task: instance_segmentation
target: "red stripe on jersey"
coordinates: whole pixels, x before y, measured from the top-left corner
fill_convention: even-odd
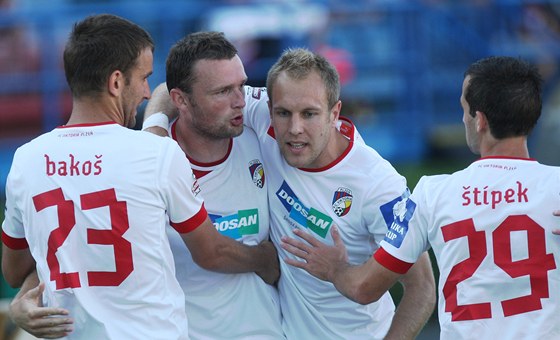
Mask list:
[[[13,238],[8,235],[3,231],[2,232],[2,242],[9,248],[15,250],[20,250],[29,248],[29,246],[25,238]]]
[[[189,219],[185,221],[176,223],[170,222],[171,226],[180,233],[187,233],[192,231],[199,227],[206,219],[209,216],[203,204],[200,209],[198,213],[197,213]]]
[[[354,141],[355,135],[355,127],[353,123],[349,118],[340,116],[339,120],[341,124],[339,130],[341,133],[351,141]]]
[[[413,263],[405,262],[396,258],[390,254],[382,248],[379,248],[373,255],[376,261],[386,268],[396,273],[404,274],[412,267]]]
[[[273,138],[275,139],[275,135],[274,130],[272,126],[270,126],[267,131],[267,134]]]

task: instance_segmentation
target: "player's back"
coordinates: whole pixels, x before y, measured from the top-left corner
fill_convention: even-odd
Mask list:
[[[181,151],[172,140],[124,128],[116,124],[95,125],[59,128],[38,138],[19,149],[15,157],[9,180],[13,189],[12,200],[21,207],[25,235],[37,264],[39,276],[46,284],[45,296],[47,304],[68,308],[75,321],[73,336],[87,338],[146,338],[155,339],[180,338],[188,333],[183,301],[183,294],[174,276],[173,262],[165,231],[166,211],[172,196],[167,189],[170,169],[181,164],[173,163],[174,155]]]
[[[439,316],[443,339],[489,338],[498,335],[500,339],[547,339],[560,338],[560,324],[557,319],[560,314],[560,237],[552,234],[552,230],[557,228],[560,220],[552,215],[552,211],[558,209],[560,201],[560,169],[543,165],[533,160],[500,158],[485,158],[475,162],[466,169],[448,176],[432,176],[423,178],[418,184],[412,197],[421,213],[419,217],[428,228],[426,235],[436,255],[440,271],[439,290]],[[411,219],[411,229],[415,225]]]

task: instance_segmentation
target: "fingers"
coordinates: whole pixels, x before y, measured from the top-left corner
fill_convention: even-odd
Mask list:
[[[556,229],[551,232],[556,235],[560,235],[560,229]],[[554,212],[553,210],[553,215],[556,216],[560,216],[560,210],[555,210]]]
[[[303,259],[309,252],[308,246],[306,245],[302,242],[292,238],[285,236],[282,239],[281,247],[288,252],[298,257]]]
[[[29,320],[26,324],[20,325],[24,330],[38,338],[44,338],[51,339],[58,338],[66,336],[73,331],[73,321],[71,318],[51,317],[44,317]]]
[[[321,242],[315,238],[315,237],[303,230],[297,228],[293,230],[294,234],[301,238],[313,246],[317,246],[321,244]]]
[[[335,246],[338,247],[344,246],[344,244],[340,235],[337,225],[334,225],[334,223],[331,229],[331,233],[333,240]]]
[[[285,263],[287,263],[287,264],[298,268],[305,269],[306,267],[306,263],[304,262],[293,259],[287,257],[285,258],[284,259]]]
[[[64,337],[69,335],[74,329],[70,326],[63,325],[65,326],[54,326],[31,330],[29,331],[35,336],[41,338],[50,339],[54,339]]]
[[[30,318],[34,319],[51,317],[54,320],[58,320],[70,314],[67,310],[61,308],[49,307],[40,307],[42,308],[37,308],[33,310],[30,310],[29,313]]]

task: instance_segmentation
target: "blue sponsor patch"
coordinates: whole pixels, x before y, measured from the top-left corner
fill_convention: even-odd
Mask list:
[[[276,193],[277,197],[287,211],[289,216],[295,223],[303,228],[307,228],[311,230],[320,237],[325,238],[332,224],[332,218],[329,216],[313,208],[308,207],[303,204],[285,181],[283,183]]]
[[[409,222],[412,217],[416,207],[416,203],[409,199],[410,193],[408,190],[400,196],[385,204],[380,207],[383,216],[388,228],[386,235],[384,240],[397,248],[400,247],[408,230]]]

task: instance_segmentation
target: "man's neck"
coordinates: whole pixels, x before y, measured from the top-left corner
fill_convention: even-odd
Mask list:
[[[190,159],[200,163],[211,163],[216,162],[224,158],[227,154],[231,142],[231,138],[215,139],[211,139],[198,133],[184,124],[181,123],[181,120],[178,120],[175,125],[176,140],[183,151]]]
[[[481,157],[499,157],[522,158],[529,158],[529,153],[527,145],[527,137],[512,137],[508,138],[499,140],[494,140],[493,143],[487,143],[481,146]]]
[[[120,125],[124,125],[124,118],[122,113],[113,105],[105,101],[101,98],[96,98],[88,97],[86,98],[73,99],[73,108],[69,119],[66,125],[91,124],[112,121]]]

